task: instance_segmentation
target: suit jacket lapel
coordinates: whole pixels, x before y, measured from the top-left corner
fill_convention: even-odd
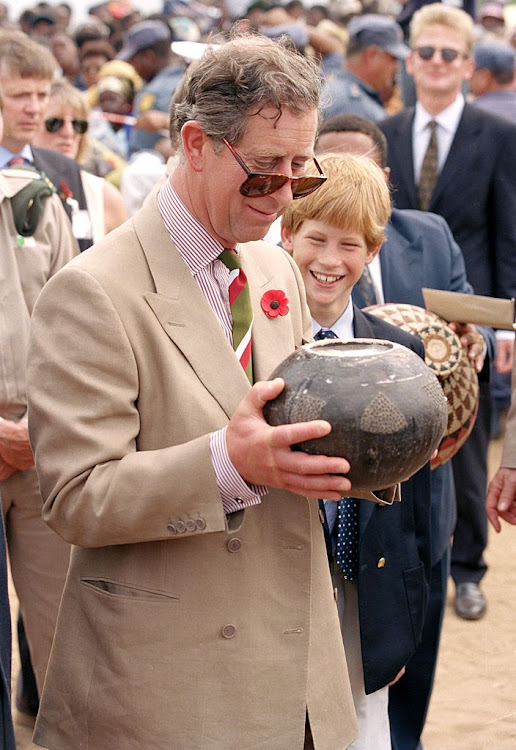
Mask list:
[[[420,305],[418,294],[420,295],[420,290],[423,285],[422,278],[423,268],[422,237],[417,235],[412,242],[396,230],[396,209],[394,209],[391,220],[386,229],[386,241],[380,252],[380,259],[383,291],[385,302],[398,302],[398,289],[405,290],[409,288],[414,290],[413,299],[404,299],[404,301],[411,304]],[[405,279],[409,280],[406,284]]]
[[[169,236],[159,214],[156,202],[155,192],[153,192],[142,209],[134,218],[134,227],[149,266],[156,290],[144,296],[166,333],[183,354],[207,389],[230,417],[250,386],[246,376],[209,305]]]
[[[454,137],[446,160],[440,173],[430,201],[429,210],[432,211],[435,205],[452,180],[456,179],[457,173],[461,169],[462,165],[470,162],[475,150],[479,148],[478,135],[481,129],[480,124],[475,117],[475,113],[473,108],[466,104],[463,111],[457,130]]]
[[[417,193],[417,187],[414,180],[414,169],[412,139],[412,127],[414,116],[414,108],[410,108],[400,115],[399,126],[394,136],[393,143],[389,145],[390,155],[390,160],[396,159],[400,177],[404,184],[408,194],[411,206],[417,208],[419,204]]]

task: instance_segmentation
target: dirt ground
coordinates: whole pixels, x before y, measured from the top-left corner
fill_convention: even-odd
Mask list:
[[[488,612],[481,621],[468,622],[456,617],[453,608],[454,586],[450,585],[435,687],[423,738],[424,750],[516,750],[516,623],[514,599],[516,595],[516,528],[505,524],[500,535],[491,533],[486,556],[490,568],[481,586],[488,600]],[[20,724],[14,711],[18,750],[31,750],[36,747],[31,741],[31,729]],[[499,465],[502,440],[491,442],[490,453],[491,474]],[[15,623],[17,602],[13,592],[12,597],[12,615]],[[16,675],[17,667],[14,662],[12,672]],[[16,658],[17,649],[15,645],[13,651]]]

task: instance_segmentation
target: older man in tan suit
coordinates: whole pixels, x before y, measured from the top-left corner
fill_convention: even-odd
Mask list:
[[[311,324],[298,271],[284,251],[258,241],[292,199],[314,190],[325,178],[303,177],[312,156],[318,116],[319,80],[313,64],[268,39],[243,37],[211,51],[190,67],[171,117],[171,133],[180,146],[180,164],[135,217],[64,270],[42,294],[34,316],[30,362],[30,427],[44,500],[44,519],[74,547],[35,736],[36,744],[56,750],[260,750],[344,750],[356,737],[356,725],[316,497],[338,498],[350,489],[345,460],[290,451],[293,443],[329,432],[326,421],[271,428],[263,419],[262,406],[281,392],[284,381],[262,382],[285,356],[311,336]],[[251,292],[253,388],[249,385],[248,332],[235,353],[240,318],[232,291],[236,278]],[[246,272],[226,268],[227,255]]]
[[[512,391],[511,404],[506,423],[506,430],[500,467],[489,485],[486,503],[487,515],[492,525],[498,533],[501,529],[499,517],[511,524],[516,525],[516,359],[513,364],[512,383]]]

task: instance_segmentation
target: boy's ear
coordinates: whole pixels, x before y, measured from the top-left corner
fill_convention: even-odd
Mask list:
[[[281,228],[281,241],[283,249],[292,255],[292,230],[288,229],[282,225]]]
[[[381,248],[383,243],[381,243],[376,247],[368,250],[366,256],[365,264],[367,265],[370,264],[377,255],[379,252]]]

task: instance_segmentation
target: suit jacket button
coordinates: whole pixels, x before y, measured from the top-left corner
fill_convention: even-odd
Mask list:
[[[204,519],[202,518],[198,518],[195,522],[197,529],[202,530],[204,530],[206,527],[206,523]]]
[[[383,568],[386,564],[386,559],[383,557],[382,557],[378,560],[377,564],[377,568]]]
[[[240,550],[242,545],[240,539],[236,538],[231,538],[227,543],[227,547],[230,552],[236,552]]]
[[[226,624],[222,629],[222,634],[224,638],[228,639],[232,638],[236,634],[236,630],[235,626],[231,624]]]
[[[167,526],[168,530],[173,533],[177,533],[177,530],[175,524],[171,523],[168,523]]]
[[[195,521],[192,519],[188,519],[186,522],[186,530],[190,532],[194,532],[195,531],[197,527]]]
[[[176,524],[176,529],[178,533],[184,533],[186,529],[186,527],[185,523],[181,521],[177,521]]]

